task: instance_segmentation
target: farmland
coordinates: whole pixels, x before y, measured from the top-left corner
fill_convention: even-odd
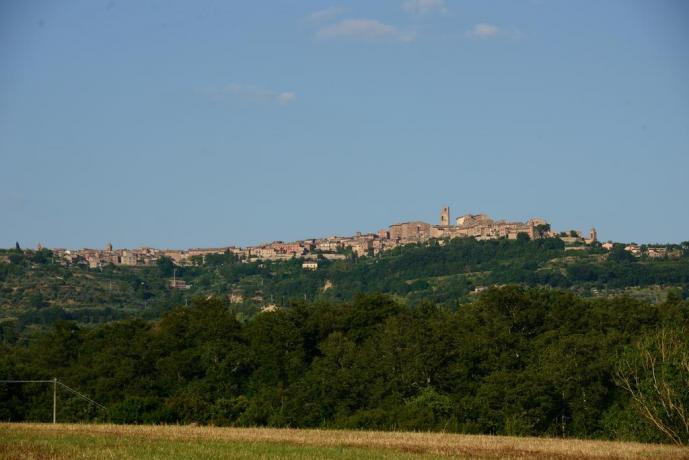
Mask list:
[[[82,424],[0,424],[0,459],[7,460],[11,459],[146,458],[325,458],[348,459],[384,458],[391,459],[448,458],[545,458],[568,459],[689,459],[689,449],[665,445],[566,439],[449,434],[445,433],[278,429],[266,428],[227,428],[192,426],[174,426]]]

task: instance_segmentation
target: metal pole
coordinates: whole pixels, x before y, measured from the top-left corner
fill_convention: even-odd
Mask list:
[[[57,391],[57,378],[54,378],[53,381],[53,409],[53,424],[56,424],[56,419]]]
[[[44,383],[53,384],[53,423],[56,423],[57,393],[57,385],[61,386],[67,390],[101,409],[108,411],[107,408],[101,404],[91,399],[87,396],[60,382],[56,377],[50,380],[0,380],[0,384],[11,384],[34,383]]]

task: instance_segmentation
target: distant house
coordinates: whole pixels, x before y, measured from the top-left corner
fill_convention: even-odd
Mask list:
[[[633,243],[631,243],[624,248],[625,251],[629,252],[635,256],[640,256],[641,254],[641,249],[637,244]]]
[[[667,247],[661,247],[648,247],[646,253],[649,258],[678,258],[682,256],[681,250],[676,249],[672,250]]]
[[[306,270],[317,270],[318,268],[318,262],[315,260],[307,260],[302,263],[302,268]]]
[[[182,290],[190,289],[191,286],[186,284],[186,283],[183,279],[175,278],[177,279],[173,279],[169,280],[169,287],[173,289],[184,289]]]
[[[322,254],[322,257],[327,260],[344,260],[348,257],[344,254],[343,254],[323,253],[325,254]]]

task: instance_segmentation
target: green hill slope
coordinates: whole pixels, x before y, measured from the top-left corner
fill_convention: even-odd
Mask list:
[[[658,259],[632,257],[619,246],[609,252],[595,245],[568,249],[560,239],[478,241],[468,238],[404,246],[377,256],[334,261],[321,260],[317,271],[303,270],[300,261],[243,263],[230,254],[209,256],[200,265],[176,268],[176,275],[191,287],[185,291],[168,288],[173,269],[169,260],[161,260],[157,267],[108,266],[101,269],[89,269],[82,266],[66,266],[55,260],[49,251],[0,251],[0,318],[15,320],[21,329],[28,326],[49,324],[58,319],[70,319],[85,323],[96,323],[129,317],[156,318],[173,306],[187,303],[196,296],[214,296],[230,303],[241,316],[249,317],[267,305],[286,305],[293,299],[313,301],[348,300],[361,293],[387,293],[403,303],[413,305],[423,301],[430,301],[452,308],[471,300],[476,293],[490,286],[513,284],[528,286],[546,286],[574,291],[586,297],[607,297],[623,293],[652,302],[662,301],[670,290],[677,289],[684,298],[689,292],[689,252],[685,246],[679,257]]]

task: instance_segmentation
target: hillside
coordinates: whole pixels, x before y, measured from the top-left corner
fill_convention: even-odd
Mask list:
[[[303,270],[300,261],[242,263],[231,254],[209,256],[195,266],[175,267],[169,259],[160,259],[157,266],[145,267],[107,266],[101,269],[90,269],[81,265],[67,265],[53,257],[50,251],[0,251],[0,319],[12,320],[16,329],[50,324],[60,318],[86,323],[98,323],[130,317],[156,318],[174,306],[186,304],[196,296],[213,296],[224,300],[242,318],[248,318],[267,305],[285,306],[295,299],[311,301],[349,300],[359,293],[385,293],[410,306],[427,300],[452,308],[470,301],[476,293],[490,286],[513,284],[528,286],[545,286],[573,291],[585,297],[608,297],[623,294],[654,303],[664,300],[670,290],[677,290],[685,299],[689,294],[689,250],[685,243],[678,259],[634,257],[618,245],[611,252],[595,246],[566,247],[560,239],[476,241],[470,237],[401,247],[376,257],[350,258],[338,261],[319,260],[319,270]],[[171,289],[168,284],[174,272],[176,278],[185,281],[189,289]]]

